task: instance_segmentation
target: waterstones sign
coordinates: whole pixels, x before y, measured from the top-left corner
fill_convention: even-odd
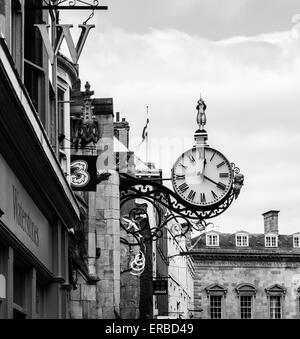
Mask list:
[[[16,238],[24,248],[31,252],[32,255],[50,271],[53,269],[52,254],[52,246],[53,242],[52,233],[52,225],[36,203],[33,196],[24,187],[14,172],[7,163],[0,153],[0,208],[3,212],[1,219],[1,228],[5,236]]]
[[[13,201],[14,219],[16,223],[27,235],[36,246],[39,246],[39,229],[35,222],[32,219],[30,215],[23,207],[18,190],[13,185]]]

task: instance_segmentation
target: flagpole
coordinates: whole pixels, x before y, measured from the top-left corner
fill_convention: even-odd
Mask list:
[[[148,145],[149,129],[149,108],[148,106],[146,107],[147,111],[147,117],[148,125],[146,137],[146,162],[148,165]]]

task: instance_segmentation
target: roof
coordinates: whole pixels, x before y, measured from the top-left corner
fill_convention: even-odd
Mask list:
[[[228,249],[229,250],[247,251],[256,250],[265,250],[269,251],[271,250],[296,251],[300,253],[300,249],[296,248],[293,248],[293,235],[278,234],[278,247],[274,247],[268,248],[265,247],[265,234],[248,234],[249,238],[249,247],[236,247],[235,237],[237,233],[225,233],[215,232],[219,234],[219,246],[206,246],[206,233],[192,239],[191,240],[192,245],[198,242],[193,249],[193,251],[197,251],[199,249],[208,249],[212,251],[224,250]]]

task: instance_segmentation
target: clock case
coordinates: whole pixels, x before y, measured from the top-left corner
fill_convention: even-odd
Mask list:
[[[231,162],[219,151],[218,150],[211,147],[206,144],[204,146],[200,144],[199,146],[199,144],[197,145],[196,145],[190,149],[182,153],[177,159],[171,171],[171,176],[174,192],[177,196],[177,200],[182,204],[187,206],[192,209],[197,209],[205,211],[214,210],[226,202],[226,201],[233,192],[234,174],[235,167],[233,163],[229,163]],[[227,161],[231,168],[230,167],[231,174],[230,172],[231,178],[231,185],[228,191],[224,196],[224,197],[216,202],[217,203],[206,205],[200,206],[196,204],[191,203],[181,197],[176,191],[174,187],[173,179],[174,177],[174,166],[185,153],[196,150],[198,148],[204,148],[202,149],[208,148],[213,151],[215,151],[221,154],[223,158]]]

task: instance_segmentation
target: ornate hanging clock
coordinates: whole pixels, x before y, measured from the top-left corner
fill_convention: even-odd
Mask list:
[[[209,147],[201,148],[194,147],[181,155],[175,163],[172,170],[172,181],[174,190],[179,196],[190,204],[205,207],[214,205],[221,201],[226,197],[232,186],[233,182],[233,172],[231,164],[221,152]]]
[[[223,213],[239,195],[241,189],[244,181],[244,177],[234,163],[230,162],[219,150],[210,147],[207,143],[208,135],[204,128],[206,124],[206,103],[200,98],[197,107],[197,121],[199,128],[194,134],[195,142],[194,146],[190,149],[186,151],[176,160],[171,172],[171,179],[173,186],[173,190],[162,184],[163,180],[170,180],[170,178],[148,178],[135,177],[125,173],[120,174],[121,178],[121,190],[120,194],[121,206],[129,201],[138,198],[143,199],[152,204],[157,213],[158,218],[156,227],[151,227],[151,233],[147,238],[140,234],[138,230],[130,227],[122,227],[133,236],[134,240],[130,242],[126,239],[122,238],[122,243],[132,246],[139,244],[142,248],[147,241],[154,240],[162,236],[162,229],[171,220],[181,218],[180,226],[181,232],[179,236],[183,236],[191,229],[201,231],[205,229],[207,225],[206,220],[213,218]],[[161,212],[160,208],[165,208],[164,214]],[[128,219],[129,223],[134,221]]]
[[[207,140],[207,133],[204,129],[206,122],[206,116],[205,112],[206,108],[204,101],[199,99],[197,109],[198,110],[197,121],[199,128],[195,134],[195,139],[196,143],[194,147],[183,153],[176,161],[172,169],[171,178],[174,191],[177,195],[187,203],[194,206],[205,210],[214,208],[221,204],[232,192],[233,185],[236,181],[234,167],[221,152],[208,146],[206,142]]]

